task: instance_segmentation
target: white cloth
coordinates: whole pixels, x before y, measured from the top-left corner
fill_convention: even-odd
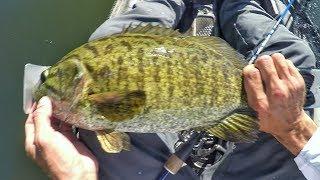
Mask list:
[[[320,180],[320,128],[317,129],[317,130],[298,155],[294,160],[301,171],[305,177],[309,180]]]

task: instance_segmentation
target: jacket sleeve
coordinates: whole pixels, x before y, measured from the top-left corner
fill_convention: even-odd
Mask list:
[[[319,180],[320,178],[320,128],[318,128],[314,135],[311,138],[302,150],[295,159],[294,159],[298,167],[304,175],[308,180]]]
[[[151,0],[147,1],[142,1],[135,4],[132,9],[125,13],[107,20],[99,27],[96,30],[91,36],[88,41],[90,41],[107,36],[118,33],[122,32],[124,28],[126,28],[130,25],[137,25],[143,23],[151,23],[154,25],[162,25],[162,26],[175,28],[180,20],[185,9],[185,5],[183,0]]]

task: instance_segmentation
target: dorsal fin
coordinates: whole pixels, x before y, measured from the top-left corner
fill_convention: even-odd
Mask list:
[[[258,122],[256,118],[254,117],[253,113],[251,114],[245,111],[238,111],[225,118],[218,124],[211,128],[208,128],[206,131],[213,135],[218,137],[227,141],[236,142],[253,142],[258,139],[257,135],[259,128]]]
[[[247,65],[248,62],[246,61],[244,56],[238,52],[232,47],[224,40],[219,37],[209,36],[211,37],[203,36],[193,36],[191,37],[186,37],[186,39],[190,40],[190,41],[198,43],[199,45],[203,45],[211,48],[222,57],[224,57],[224,59],[228,59],[235,63],[240,63],[241,69],[244,67],[241,67]]]
[[[163,36],[176,37],[183,36],[178,30],[174,30],[171,28],[166,27],[158,25],[153,25],[150,23],[141,23],[136,26],[132,24],[129,25],[129,27],[125,28],[121,34],[125,34],[127,33],[134,34],[138,34],[155,35]]]

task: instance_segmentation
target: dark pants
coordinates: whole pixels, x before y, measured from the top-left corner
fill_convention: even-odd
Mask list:
[[[298,169],[293,160],[294,156],[289,152],[271,136],[261,132],[258,142],[250,144],[237,144],[234,151],[214,173],[213,179],[224,180],[252,180],[279,179],[283,180],[294,179],[305,179]],[[123,152],[119,154],[107,154],[102,151],[95,137],[94,133],[87,131],[81,130],[80,135],[99,160],[100,166],[99,176],[103,179],[127,179],[134,180],[149,179],[147,180],[155,179],[161,171],[163,165],[170,153],[167,147],[156,134],[138,134],[130,133],[133,149],[127,152]],[[223,38],[242,54],[248,57],[254,48],[260,43],[264,36],[271,28],[275,22],[260,6],[255,0],[224,0],[219,11],[219,18],[220,26]],[[176,27],[180,20],[185,9],[184,4],[182,0],[150,0],[144,2],[138,3],[133,10],[123,15],[111,19],[102,24],[91,37],[90,40],[121,32],[123,28],[128,26],[132,23],[150,22],[171,27]],[[277,52],[281,52],[287,58],[293,61],[297,67],[315,67],[315,58],[311,50],[306,43],[295,36],[284,27],[280,26],[277,30],[264,50],[263,54],[271,54]],[[189,167],[184,167],[177,175],[168,177],[168,179],[198,179]]]

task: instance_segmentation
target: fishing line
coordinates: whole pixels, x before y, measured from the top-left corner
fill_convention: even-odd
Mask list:
[[[256,52],[254,54],[251,58],[249,62],[249,64],[253,64],[266,45],[268,41],[269,41],[271,37],[274,33],[282,21],[289,11],[291,7],[295,1],[296,0],[290,0],[289,3],[283,11],[279,16],[279,18],[275,24],[272,28],[270,32],[268,33],[266,37],[262,42],[257,48]]]

